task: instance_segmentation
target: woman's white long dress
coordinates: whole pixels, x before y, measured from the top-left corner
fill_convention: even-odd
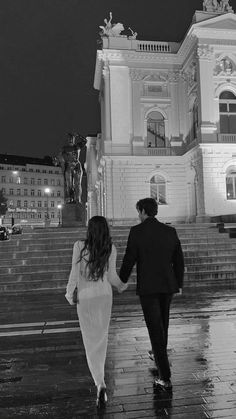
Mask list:
[[[73,292],[77,286],[78,296],[77,311],[88,365],[96,386],[105,385],[104,378],[104,369],[107,349],[108,337],[108,332],[111,315],[112,303],[112,289],[111,284],[119,289],[125,289],[125,285],[120,280],[116,272],[116,262],[117,252],[115,246],[112,244],[112,251],[109,260],[109,269],[104,274],[103,278],[96,281],[89,280],[85,260],[83,259],[78,263],[80,252],[83,247],[83,242],[78,241],[74,244],[71,270],[66,290],[66,298],[72,304]]]

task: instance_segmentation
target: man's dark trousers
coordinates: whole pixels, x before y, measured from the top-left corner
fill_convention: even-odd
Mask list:
[[[172,298],[173,294],[162,293],[150,294],[152,295],[139,296],[144,316],[148,331],[156,364],[158,366],[160,378],[165,381],[169,380],[171,375],[167,353],[168,332],[169,320],[169,315],[170,305]]]

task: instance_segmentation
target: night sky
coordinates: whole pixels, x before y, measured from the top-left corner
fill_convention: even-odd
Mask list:
[[[94,72],[99,36],[99,25],[103,25],[104,18],[109,18],[109,11],[113,12],[113,23],[122,22],[125,28],[130,27],[138,33],[138,40],[181,41],[190,25],[195,10],[202,10],[202,0],[87,0],[0,0],[0,146],[0,154],[3,153],[42,157],[46,155],[55,155],[66,140],[68,132],[77,131],[85,136],[95,134],[100,131],[100,115],[98,99],[98,93],[93,87]],[[236,0],[231,0],[230,4],[236,12]]]

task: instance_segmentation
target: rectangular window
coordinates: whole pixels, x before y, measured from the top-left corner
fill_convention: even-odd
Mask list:
[[[19,189],[17,189],[17,195],[21,195],[21,190]]]
[[[1,178],[1,182],[4,183],[6,183],[6,176],[2,176]]]
[[[28,179],[26,178],[24,178],[24,184],[27,184],[28,183]]]
[[[21,183],[21,179],[18,175],[16,183],[19,184]]]
[[[41,218],[41,213],[38,213],[38,218]]]
[[[9,195],[13,195],[14,193],[13,194],[13,189],[10,189],[9,191]]]
[[[21,200],[17,200],[17,207],[20,208],[21,208]]]
[[[222,112],[227,112],[227,104],[225,103],[220,103],[219,108],[221,113]]]
[[[38,183],[37,181],[38,185],[41,185],[41,179],[38,179]]]
[[[24,189],[24,196],[27,196],[28,194],[28,190],[26,189]]]
[[[230,115],[229,118],[229,133],[234,134],[236,134],[236,114],[234,115]]]
[[[24,203],[24,207],[27,208],[28,206],[28,201],[25,200]]]
[[[54,218],[54,212],[51,212],[51,218]]]
[[[9,183],[13,183],[13,177],[10,177],[9,179]]]
[[[54,207],[54,201],[51,201],[51,207]]]
[[[46,209],[47,205],[47,201],[44,201],[44,206]]]
[[[35,190],[31,190],[31,196],[34,196],[35,194]]]
[[[34,208],[35,206],[35,201],[31,201],[31,207]]]
[[[31,185],[34,185],[35,183],[35,179],[33,178],[31,178]]]
[[[57,186],[60,186],[61,184],[61,182],[59,178],[57,181]]]
[[[38,196],[41,196],[41,190],[38,190]]]
[[[53,179],[51,179],[51,185],[54,186],[55,184],[55,180]]]
[[[42,202],[40,201],[38,201],[38,207],[42,207]]]
[[[60,197],[61,195],[60,191],[57,191],[57,197]]]
[[[44,185],[48,185],[48,179],[44,179]]]

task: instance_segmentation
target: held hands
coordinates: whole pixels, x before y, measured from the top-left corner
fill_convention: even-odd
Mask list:
[[[117,287],[118,292],[121,293],[127,289],[128,288],[128,284],[127,283],[123,283],[121,280],[119,284]]]
[[[179,292],[174,294],[176,295],[174,296],[178,296],[177,297],[182,295],[182,288],[179,288]]]

